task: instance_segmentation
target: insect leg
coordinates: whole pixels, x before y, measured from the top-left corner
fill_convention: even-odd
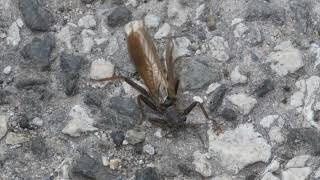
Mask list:
[[[175,89],[175,94],[177,94],[179,86],[180,81],[178,80],[176,80]]]
[[[152,110],[157,111],[158,111],[156,107],[153,102],[146,97],[140,94],[141,95],[138,95],[137,99],[138,103],[141,113],[141,123],[142,121],[145,117],[145,114],[143,108],[143,104],[141,103],[143,103],[152,109]]]

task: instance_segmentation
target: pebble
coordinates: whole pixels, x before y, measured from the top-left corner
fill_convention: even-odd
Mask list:
[[[16,20],[16,21],[12,23],[8,30],[7,37],[6,36],[7,44],[12,46],[16,46],[20,43],[21,39],[20,34],[20,30],[19,26],[17,22],[19,20]]]
[[[162,129],[160,128],[158,128],[154,134],[154,136],[158,138],[162,138],[163,137],[162,134]]]
[[[163,180],[164,178],[158,171],[156,168],[152,167],[148,167],[146,168],[137,170],[135,173],[135,180]]]
[[[272,123],[281,117],[278,115],[269,115],[265,117],[260,121],[260,125],[265,128],[268,128],[272,126],[270,125],[274,124]]]
[[[52,26],[54,22],[54,18],[50,11],[48,10],[44,7],[36,0],[19,0],[19,8],[22,15],[25,23],[31,30],[36,31],[49,31],[50,27]]]
[[[30,123],[30,125],[40,127],[44,126],[43,125],[43,120],[38,117],[37,117],[33,118],[33,119]]]
[[[139,108],[134,99],[130,98],[122,97],[118,96],[116,97],[112,97],[110,100],[110,107],[115,110],[121,114],[131,117],[132,118],[141,116],[140,115]]]
[[[144,18],[144,25],[145,23],[146,27],[151,28],[157,28],[159,26],[160,22],[160,20],[161,20],[159,16],[152,14],[147,14]]]
[[[271,52],[268,56],[266,61],[271,62],[270,66],[272,70],[276,72],[279,76],[284,76],[290,73],[294,73],[295,72],[304,66],[304,63],[302,54],[300,50],[294,47],[290,41],[286,41],[282,42],[274,48],[274,52]]]
[[[31,140],[31,150],[34,155],[36,155],[41,156],[46,154],[48,149],[47,148],[46,143],[45,145],[45,140],[41,137],[36,137]]]
[[[209,100],[209,104],[208,104],[210,112],[214,112],[218,110],[219,106],[220,107],[222,103],[227,90],[227,89],[225,85],[222,85],[218,87],[214,92],[210,94],[208,98]]]
[[[114,28],[115,27],[122,26],[129,22],[132,18],[132,14],[130,10],[123,6],[119,6],[112,11],[110,15],[109,14],[106,20],[105,20],[107,25],[110,27]]]
[[[121,159],[111,159],[109,163],[110,169],[114,170],[118,170],[121,169],[121,161],[122,163]]]
[[[208,15],[207,18],[206,23],[209,31],[213,31],[216,30],[216,26],[217,22],[216,17],[213,15]]]
[[[209,94],[216,90],[217,88],[221,86],[221,84],[217,83],[213,83],[209,85],[206,91],[206,94]]]
[[[8,127],[7,126],[8,117],[5,115],[1,114],[0,117],[0,140],[6,135]]]
[[[97,161],[89,156],[90,155],[85,154],[80,157],[80,158],[75,161],[74,165],[71,170],[72,173],[77,176],[84,177],[92,179],[94,179],[99,168],[99,165]]]
[[[27,138],[26,135],[22,134],[18,134],[13,132],[8,132],[8,134],[6,136],[6,144],[9,145],[16,145],[29,141],[29,140],[28,136]]]
[[[92,36],[95,34],[92,30],[88,30],[86,29],[81,32],[82,42],[82,46],[81,53],[88,54],[86,53],[90,53],[94,45],[94,40]]]
[[[249,30],[249,29],[245,24],[241,23],[237,24],[234,31],[234,35],[236,38],[240,38],[245,36],[245,35]]]
[[[21,54],[27,62],[27,63],[30,62],[30,64],[38,66],[42,68],[48,68],[50,65],[50,57],[52,52],[55,47],[55,37],[49,34],[46,34],[41,37],[36,37],[32,39],[32,41],[24,46],[21,52]]]
[[[241,113],[245,115],[249,114],[253,108],[254,108],[257,103],[257,100],[254,98],[243,93],[238,93],[240,94],[234,94],[227,97],[227,98],[232,104],[236,106]]]
[[[78,24],[79,27],[82,27],[88,29],[93,29],[95,28],[97,24],[94,16],[92,15],[86,15],[79,19]]]
[[[63,42],[69,50],[72,49],[73,49],[73,44],[72,46],[71,40],[75,34],[75,32],[71,30],[74,29],[77,27],[77,26],[73,24],[67,24],[66,26],[62,27],[60,31],[56,34],[56,38]]]
[[[230,78],[231,76],[231,82],[232,80],[233,84],[242,84],[246,83],[248,79],[247,76],[241,74],[239,70],[239,66],[236,66],[234,70],[231,73]]]
[[[154,37],[155,39],[159,39],[167,37],[169,35],[171,28],[169,24],[168,23],[164,23],[155,34]]]
[[[285,140],[285,139],[282,133],[281,132],[281,128],[277,127],[272,127],[268,134],[269,134],[270,142],[271,140],[272,145],[276,144],[280,144],[284,142]]]
[[[12,69],[12,67],[10,66],[6,66],[3,71],[3,72],[5,75],[9,75],[11,73]]]
[[[192,163],[195,167],[195,171],[196,171],[202,175],[203,177],[207,177],[212,176],[212,168],[211,164],[208,159],[211,157],[207,154],[203,154],[199,152],[201,151],[197,151],[193,153],[193,157],[194,161]]]
[[[312,173],[312,169],[309,167],[306,167],[302,168],[291,168],[286,170],[282,172],[282,180],[307,180],[307,177]]]
[[[170,19],[171,23],[172,24],[179,27],[185,23],[188,19],[189,11],[189,9],[181,4],[181,1],[177,0],[172,0],[170,1],[169,1],[167,10],[168,18]]]
[[[125,135],[123,131],[112,131],[111,133],[111,137],[113,141],[113,143],[117,146],[121,146],[125,138]]]
[[[214,36],[209,42],[209,44],[208,44],[212,55],[215,59],[221,62],[225,62],[229,60],[229,54],[226,52],[229,50],[229,46],[228,43],[223,37],[219,36]]]
[[[174,41],[173,58],[176,59],[180,57],[189,56],[191,55],[191,53],[189,49],[190,44],[191,46],[191,42],[188,38],[184,37],[179,37],[181,38],[176,38]]]
[[[145,140],[146,134],[144,131],[140,130],[128,130],[126,133],[126,139],[128,142],[128,143],[133,145],[143,142]]]
[[[71,119],[65,127],[63,128],[62,133],[69,135],[73,137],[79,137],[81,134],[82,133],[95,131],[99,130],[97,128],[93,126],[94,122],[94,119],[90,118],[88,114],[84,108],[79,105],[75,105],[71,110],[68,115],[72,118]]]
[[[114,65],[109,61],[104,60],[106,59],[98,59],[94,61],[93,61],[91,65],[90,72],[90,78],[94,80],[99,80],[107,78],[112,77],[114,73]]]
[[[209,144],[209,155],[214,156],[223,161],[216,162],[220,165],[224,167],[231,172],[237,174],[240,170],[248,165],[253,164],[256,162],[267,162],[271,156],[271,146],[267,142],[260,133],[254,131],[254,126],[250,123],[239,125],[235,130],[228,130],[218,136],[211,130],[208,130]]]
[[[262,84],[259,85],[255,91],[256,95],[259,97],[263,97],[268,93],[273,90],[275,85],[274,86],[274,82],[270,79],[267,79],[263,81]]]
[[[153,146],[149,144],[147,144],[143,146],[143,151],[148,154],[150,155],[154,155],[155,154],[155,150]]]
[[[102,156],[102,162],[103,166],[107,166],[106,167],[110,165],[109,160],[109,158],[105,156]]]
[[[221,115],[225,120],[229,121],[233,121],[237,119],[237,115],[235,111],[229,108],[226,108],[222,110]]]
[[[306,164],[309,159],[311,159],[311,156],[309,155],[299,155],[301,156],[297,156],[288,161],[285,167],[286,168],[300,168],[305,167]]]

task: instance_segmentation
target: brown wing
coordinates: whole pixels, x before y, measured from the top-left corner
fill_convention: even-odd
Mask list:
[[[175,71],[175,66],[172,53],[173,53],[173,49],[174,47],[171,36],[169,36],[168,39],[166,47],[165,61],[166,73],[168,84],[168,93],[169,97],[174,98],[176,97],[176,83],[177,83]]]
[[[155,97],[156,103],[162,103],[166,99],[168,95],[167,90],[168,86],[168,82],[164,76],[164,73],[161,67],[159,56],[149,34],[145,31],[144,26],[142,21],[134,21],[126,25],[125,29],[128,37],[127,42],[128,50],[130,57],[148,89],[150,94]]]

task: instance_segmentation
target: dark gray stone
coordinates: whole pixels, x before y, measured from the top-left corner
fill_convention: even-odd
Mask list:
[[[164,179],[159,173],[157,169],[152,167],[146,167],[148,168],[141,169],[136,171],[135,176],[135,180],[162,180]]]
[[[32,138],[31,145],[31,150],[33,154],[42,156],[46,154],[47,152],[47,147],[45,143],[45,140],[41,137],[37,137],[33,139]]]
[[[195,59],[185,59],[187,60],[183,60],[178,64],[177,68],[180,80],[180,87],[184,90],[194,90],[202,88],[205,86],[209,85],[210,83],[218,81],[221,77],[219,72],[217,68],[209,67],[206,63],[200,62]]]
[[[293,0],[291,1],[290,2],[290,8],[293,14],[293,17],[295,21],[295,26],[298,31],[302,33],[307,33],[308,29],[312,30],[313,22],[311,15],[312,9],[312,8],[309,2],[297,0]]]
[[[267,79],[265,80],[264,80],[262,84],[260,84],[256,90],[255,91],[255,92],[258,97],[262,97],[266,95],[266,94],[274,89],[274,83],[271,81],[273,80]]]
[[[33,79],[29,78],[31,79],[21,79],[17,81],[15,85],[17,87],[15,88],[22,89],[30,89],[34,87],[35,86],[37,86],[44,85],[48,83],[48,81],[43,79]]]
[[[87,4],[91,4],[96,0],[81,0],[82,3]]]
[[[137,124],[138,120],[137,118],[131,116],[123,115],[114,111],[114,110],[107,107],[103,107],[102,110],[103,117],[99,122],[99,127],[102,128],[110,128],[110,127],[123,130],[130,129],[134,127]]]
[[[71,171],[72,171],[73,175],[77,176],[82,177],[88,178],[95,179],[96,175],[96,174],[99,170],[99,163],[94,159],[89,156],[90,155],[84,154],[77,160],[76,161]]]
[[[123,131],[112,131],[111,133],[111,137],[113,141],[113,143],[117,146],[121,146],[125,138],[125,135]]]
[[[100,169],[96,174],[95,179],[98,180],[126,180],[126,178],[121,176],[114,172],[113,172],[109,169],[102,167],[104,168],[100,168]]]
[[[132,18],[132,14],[130,10],[129,10],[124,6],[120,6],[116,8],[115,8],[107,18],[106,20],[107,25],[111,27],[115,27],[122,26],[129,22]]]
[[[72,55],[70,54],[62,53],[62,55],[60,57],[61,64],[61,68],[65,75],[64,85],[65,87],[65,93],[67,96],[71,96],[76,94],[78,88],[79,72],[81,68],[82,58],[79,56]]]
[[[4,90],[0,90],[0,105],[9,104],[10,103],[10,99],[9,98],[11,94],[9,91]]]
[[[229,108],[226,108],[222,110],[221,115],[225,120],[229,121],[233,121],[237,119],[237,115],[235,111]]]
[[[31,30],[36,31],[48,31],[54,22],[54,20],[53,16],[49,10],[45,9],[45,7],[37,0],[19,0],[19,8],[22,15],[25,23]]]
[[[23,114],[19,116],[18,119],[18,123],[20,127],[20,128],[25,129],[33,130],[34,128],[31,126],[30,121],[32,118],[30,114],[29,115]]]
[[[48,68],[50,65],[50,56],[52,51],[55,47],[55,40],[54,36],[47,34],[40,38],[36,37],[29,43],[25,45],[21,52],[21,54],[27,62],[33,64],[42,68]]]
[[[317,129],[313,128],[303,128],[299,129],[291,129],[287,137],[287,143],[290,149],[291,150],[298,151],[302,149],[305,150],[305,149],[309,149],[309,152],[307,152],[313,154],[311,155],[319,156],[320,154],[320,133]]]
[[[281,25],[284,23],[285,19],[285,10],[278,7],[272,6],[271,3],[267,2],[263,0],[252,0],[248,6],[246,13],[245,18],[247,21],[265,21],[270,20],[274,23],[280,25]]]
[[[139,117],[140,111],[138,106],[132,98],[116,97],[112,97],[110,100],[110,107],[121,114],[134,118],[135,117]]]
[[[223,101],[223,99],[226,93],[227,89],[225,85],[222,85],[219,87],[213,92],[209,95],[209,108],[210,112],[216,112],[217,110],[221,105]]]
[[[93,91],[92,93],[91,91],[87,93],[86,94],[84,98],[84,103],[88,105],[92,105],[97,107],[101,107],[102,103],[101,98],[102,100],[102,96],[98,94],[99,93]]]

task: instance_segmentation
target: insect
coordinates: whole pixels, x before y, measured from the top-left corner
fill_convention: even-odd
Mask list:
[[[125,26],[125,31],[127,35],[127,44],[129,56],[147,88],[147,89],[144,88],[128,78],[121,76],[116,76],[109,78],[103,79],[103,81],[121,79],[130,85],[140,93],[137,98],[143,116],[144,113],[141,107],[143,103],[162,116],[162,118],[149,118],[149,121],[153,123],[164,124],[170,128],[178,128],[185,125],[187,115],[198,105],[207,119],[209,119],[208,115],[201,103],[197,102],[193,102],[181,112],[177,107],[177,94],[179,82],[175,73],[175,66],[173,56],[173,50],[174,46],[170,35],[168,38],[165,51],[165,58],[163,62],[161,62],[160,57],[157,52],[157,50],[150,36],[145,29],[142,21],[132,21]],[[217,124],[213,119],[213,124]]]

